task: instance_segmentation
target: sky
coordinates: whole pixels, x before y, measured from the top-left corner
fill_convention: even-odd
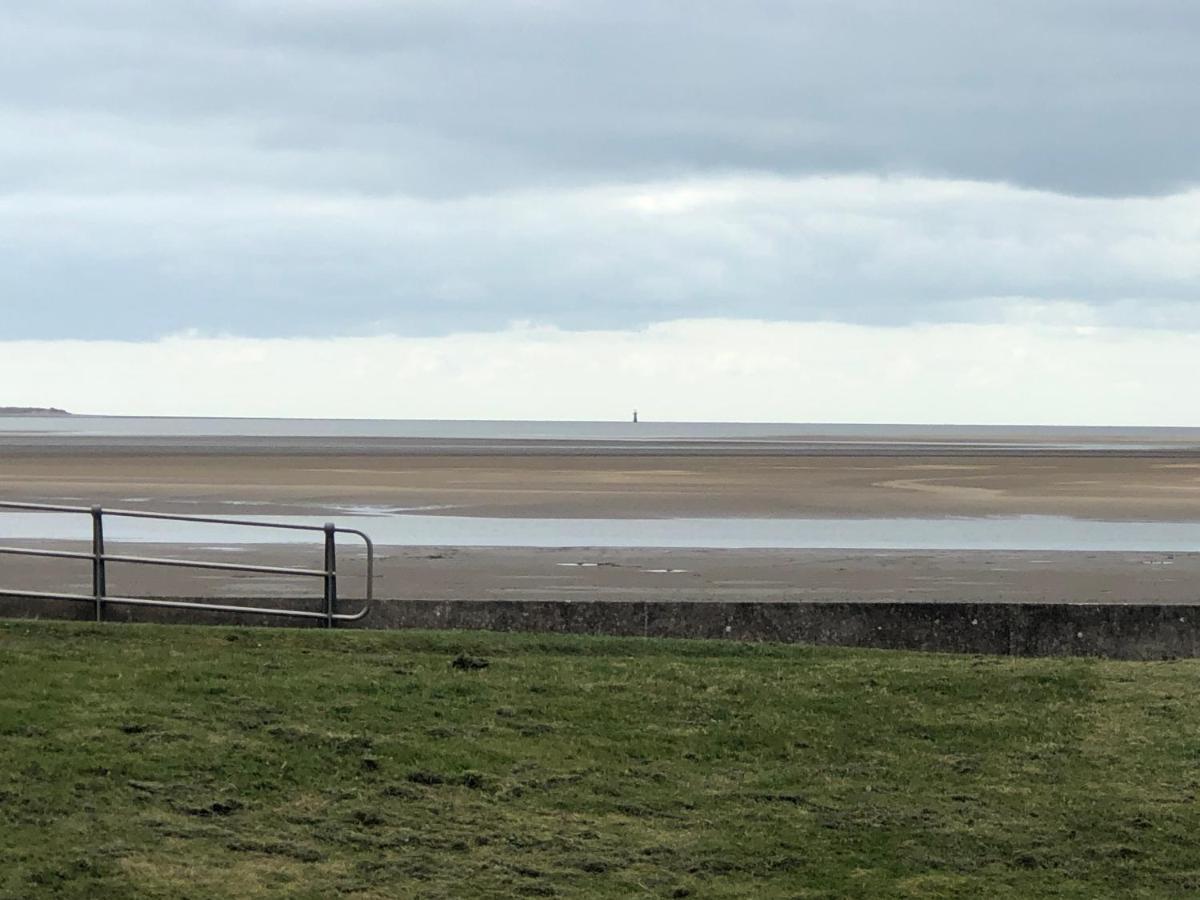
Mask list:
[[[8,0],[0,10],[0,405],[57,405],[88,413],[622,419],[635,407],[657,419],[1200,425],[1200,408],[1179,389],[1200,374],[1200,8],[1189,0],[742,0],[738,2],[573,0],[108,0]]]

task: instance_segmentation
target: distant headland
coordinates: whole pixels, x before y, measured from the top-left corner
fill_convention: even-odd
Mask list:
[[[72,414],[62,409],[50,407],[51,408],[29,407],[18,407],[0,406],[0,416],[70,416]]]

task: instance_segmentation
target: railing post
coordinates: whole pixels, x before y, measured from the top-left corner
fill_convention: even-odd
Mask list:
[[[91,510],[93,538],[92,536],[93,592],[95,607],[95,615],[97,623],[103,621],[104,598],[106,594],[106,577],[104,537],[103,528],[103,513],[100,506],[92,506]]]
[[[326,620],[326,627],[332,629],[335,625],[334,615],[336,611],[337,594],[335,524],[326,522],[324,526],[325,544],[324,609]]]

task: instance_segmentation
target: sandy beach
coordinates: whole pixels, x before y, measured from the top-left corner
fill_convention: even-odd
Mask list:
[[[916,517],[1049,515],[1124,521],[1200,522],[1200,459],[1190,450],[1150,454],[1137,452],[1015,453],[1009,448],[942,455],[876,447],[868,453],[814,453],[812,447],[779,447],[772,453],[634,452],[610,453],[424,452],[249,452],[175,446],[141,453],[130,447],[7,451],[0,458],[0,496],[10,500],[110,506],[204,514],[331,514],[349,506],[420,508],[433,515],[568,518],[724,517]],[[599,549],[380,547],[377,596],[441,598],[798,600],[890,599],[1111,602],[1194,601],[1200,555],[1187,553],[954,551]],[[109,589],[144,594],[258,595],[315,589],[315,585],[258,577],[114,566]],[[3,558],[4,579],[31,589],[86,590],[87,565]],[[155,545],[155,552],[212,558],[247,558],[278,565],[319,565],[316,548],[266,546],[237,550]],[[343,595],[359,595],[364,587],[352,552],[343,567]]]
[[[1200,575],[1200,554],[1085,552],[787,550],[381,547],[376,556],[375,596],[394,599],[557,600],[861,601],[1195,603]],[[107,578],[113,595],[240,597],[321,596],[319,579],[164,568],[111,563]],[[312,568],[321,566],[320,547],[261,545],[247,551],[164,544],[112,545],[110,552]],[[27,589],[91,594],[89,562],[7,557],[1,563],[5,579]],[[351,610],[365,593],[363,557],[355,547],[339,555],[339,592]],[[84,550],[84,545],[53,541],[54,548]]]
[[[346,506],[429,507],[430,514],[564,518],[727,517],[903,517],[1057,515],[1107,520],[1200,521],[1200,455],[1182,451],[1168,456],[1127,453],[912,455],[906,448],[890,455],[797,455],[785,447],[772,455],[662,455],[392,454],[226,453],[207,448],[189,453],[179,448],[171,452],[142,453],[102,451],[38,453],[5,451],[0,457],[0,495],[12,500],[81,503],[193,512],[290,513],[319,512]]]

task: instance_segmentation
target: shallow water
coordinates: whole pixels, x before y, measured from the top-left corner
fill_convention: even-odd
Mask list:
[[[1200,522],[1110,522],[1047,516],[956,518],[781,519],[775,518],[554,519],[438,516],[359,510],[355,514],[338,516],[243,516],[246,522],[279,522],[320,527],[327,520],[366,532],[377,544],[397,546],[438,546],[675,548],[1082,551],[1190,552],[1200,550]],[[252,527],[105,517],[106,538],[111,541],[221,544],[320,543],[321,534]],[[75,514],[0,512],[0,539],[89,539],[89,517]]]
[[[414,420],[299,419],[241,418],[83,416],[0,416],[0,434],[122,438],[323,438],[328,439],[381,438],[463,441],[479,441],[690,442],[736,441],[853,444],[928,444],[1024,447],[1031,449],[1070,448],[1078,450],[1161,449],[1183,446],[1200,447],[1200,428],[1013,426],[788,423],[643,422]]]

